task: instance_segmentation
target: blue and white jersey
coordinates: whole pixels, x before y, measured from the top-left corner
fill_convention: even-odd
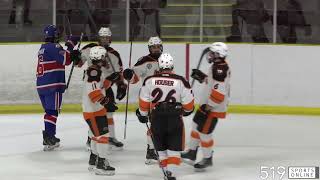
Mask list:
[[[58,43],[46,43],[42,44],[38,52],[38,56],[37,75],[36,73],[37,80],[36,84],[37,88],[39,94],[48,94],[54,92],[64,92],[66,87],[65,78],[65,66],[71,64],[70,54],[68,50],[64,50]]]

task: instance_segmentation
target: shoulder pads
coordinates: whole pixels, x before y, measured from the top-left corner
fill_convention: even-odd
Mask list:
[[[157,62],[155,60],[148,56],[144,56],[142,57],[138,60],[134,66],[139,66],[147,62]]]
[[[87,72],[88,78],[88,82],[92,82],[94,81],[98,82],[100,81],[101,75],[102,74],[101,70],[97,69],[93,67],[89,67],[86,72]]]

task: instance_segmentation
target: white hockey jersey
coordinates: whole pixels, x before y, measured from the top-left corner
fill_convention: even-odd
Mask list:
[[[188,112],[193,110],[194,106],[194,96],[190,85],[188,81],[184,77],[171,73],[159,73],[152,76],[147,77],[144,82],[140,90],[139,99],[139,107],[141,114],[146,116],[151,108],[152,108],[159,102],[180,102],[182,105],[184,110]]]
[[[159,70],[158,60],[153,58],[149,55],[148,55],[139,59],[132,69],[134,72],[134,76],[130,81],[130,83],[134,84],[140,81],[143,82],[146,78],[155,74],[160,71]]]
[[[123,68],[122,61],[120,57],[120,55],[117,51],[110,47],[108,47],[107,50],[106,63],[107,61],[106,67],[102,67],[101,70],[104,76],[107,77],[111,75],[112,73],[116,72],[120,72],[120,74],[122,74]],[[90,48],[95,46],[98,44],[93,43],[86,46],[89,46],[87,47],[85,46],[81,51],[81,64],[84,64],[86,61],[88,67],[92,65],[92,63],[89,57],[90,49]]]
[[[200,93],[204,95],[200,98],[200,104],[206,104],[210,106],[211,107],[210,112],[211,110],[210,116],[220,118],[225,118],[230,95],[230,80],[231,72],[229,67],[227,63],[223,62],[224,63],[214,64],[210,66],[207,79],[205,82],[206,83],[202,93]]]
[[[101,113],[106,112],[104,106],[101,105],[98,101],[105,96],[104,85],[103,86],[104,78],[103,74],[100,69],[93,67],[95,66],[90,66],[86,71],[85,75],[84,76],[83,88],[82,105],[83,113],[88,115],[93,114],[97,114],[95,113],[100,112]]]

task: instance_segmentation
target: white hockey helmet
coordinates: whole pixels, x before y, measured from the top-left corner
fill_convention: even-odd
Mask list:
[[[150,37],[148,43],[148,47],[156,45],[161,45],[162,47],[162,40],[157,36],[153,37]]]
[[[160,70],[168,69],[171,70],[175,67],[174,66],[173,57],[168,53],[162,53],[158,60],[158,62]]]
[[[103,37],[106,36],[112,36],[112,33],[109,27],[101,27],[99,31],[98,30],[98,35]]]
[[[105,48],[101,46],[95,46],[90,49],[89,57],[93,64],[95,64],[95,63],[100,61],[104,61],[105,57],[107,52]]]
[[[222,42],[214,42],[216,43],[212,43],[209,48],[210,50],[211,51],[218,54],[218,57],[223,58],[225,58],[226,57],[228,52],[228,48],[226,44]]]

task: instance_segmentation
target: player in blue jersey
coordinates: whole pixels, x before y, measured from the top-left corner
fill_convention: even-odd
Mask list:
[[[76,64],[80,59],[80,52],[77,50],[73,50],[73,47],[78,43],[79,39],[73,37],[68,40],[66,44],[68,48],[67,50],[64,50],[62,46],[58,43],[59,39],[57,27],[53,25],[48,25],[44,30],[44,44],[42,44],[38,52],[37,77],[36,83],[37,89],[41,102],[43,108],[45,112],[44,117],[44,123],[45,129],[43,132],[43,140],[44,150],[52,150],[57,147],[59,147],[60,139],[56,137],[56,123],[62,100],[62,95],[64,92],[66,87],[65,78],[65,66],[70,65],[72,62]]]

